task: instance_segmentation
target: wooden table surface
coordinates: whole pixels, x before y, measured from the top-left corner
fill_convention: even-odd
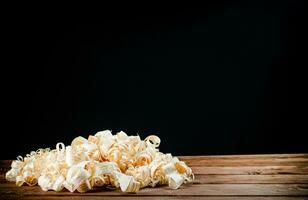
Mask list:
[[[17,187],[14,183],[8,182],[4,179],[6,171],[10,168],[11,161],[6,160],[0,161],[0,199],[68,199],[72,200],[83,199],[127,199],[196,199],[219,200],[237,200],[247,199],[252,200],[267,199],[281,200],[298,199],[308,199],[308,154],[273,154],[269,155],[250,155],[218,156],[178,156],[190,166],[191,166],[195,174],[195,180],[190,184],[183,185],[177,190],[172,190],[164,186],[153,188],[145,188],[134,194],[127,194],[117,190],[115,191],[102,188],[93,192],[85,193],[71,193],[67,191],[59,192],[50,191],[44,192],[37,186],[31,187],[27,186]]]

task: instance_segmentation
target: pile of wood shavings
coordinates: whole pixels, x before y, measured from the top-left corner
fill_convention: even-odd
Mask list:
[[[94,136],[90,135],[87,139],[80,136],[74,139],[70,146],[66,146],[62,143],[58,143],[55,150],[45,149],[39,149],[35,152],[33,151],[24,158],[20,156],[11,164],[11,170],[6,173],[6,180],[16,182],[16,185],[21,186],[25,183],[31,186],[38,184],[44,191],[52,190],[57,191],[61,191],[65,188],[71,192],[86,192],[97,187],[107,186],[115,188],[119,188],[124,192],[136,192],[145,187],[168,184],[170,188],[175,189],[179,188],[182,184],[193,180],[194,176],[191,169],[186,164],[170,154],[163,154],[157,149],[160,144],[160,138],[154,135],[149,136],[142,141],[139,136],[129,136],[122,131],[114,135],[108,130],[97,132]]]

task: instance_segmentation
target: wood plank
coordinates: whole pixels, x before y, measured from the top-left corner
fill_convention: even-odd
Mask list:
[[[113,190],[105,188],[99,188],[86,194],[75,193],[71,193],[67,191],[59,192],[50,191],[46,192],[42,191],[38,186],[32,187],[26,186],[18,187],[13,183],[6,182],[4,175],[10,167],[11,160],[0,161],[0,192],[1,198],[8,199],[73,199],[71,200],[80,199],[139,199],[205,199],[213,200],[234,199],[248,199],[252,200],[261,199],[287,199],[308,199],[308,154],[269,154],[267,155],[237,155],[215,156],[178,156],[190,166],[191,166],[197,178],[190,184],[183,185],[177,190],[172,190],[165,186],[153,188],[145,188],[135,194],[127,194],[117,190]]]
[[[262,158],[269,158],[267,159],[276,158],[308,158],[308,153],[298,153],[294,154],[255,154],[237,155],[204,155],[186,156],[181,156],[183,155],[176,156],[182,159],[204,159],[202,158],[211,159],[218,159],[222,158],[227,159],[248,159],[253,158],[251,159]]]
[[[192,169],[195,174],[211,174],[216,175],[214,174],[229,175],[227,174],[234,175],[261,175],[290,174],[308,174],[308,165],[306,166],[238,166],[234,167],[226,166],[191,166]]]
[[[208,196],[187,196],[183,197],[179,196],[165,196],[167,197],[159,196],[111,196],[65,196],[61,195],[57,196],[43,196],[45,197],[39,196],[15,196],[11,195],[13,196],[6,196],[5,199],[16,199],[35,200],[39,200],[43,199],[50,200],[56,200],[60,199],[67,200],[102,200],[106,199],[119,200],[142,200],[140,199],[149,200],[170,200],[168,199],[175,200],[183,200],[192,199],[197,200],[201,199],[212,200],[307,200],[307,198],[305,197],[289,197],[283,196],[279,197],[275,196],[251,196],[247,197],[243,196],[226,196],[222,197]]]
[[[195,181],[194,179],[193,184],[237,184],[247,183],[252,184],[254,183],[259,184],[278,183],[283,184],[293,183],[304,184],[308,184],[308,175],[208,175],[200,174],[195,176]],[[3,175],[0,180],[0,184],[7,184],[8,182],[4,179]],[[12,186],[15,187],[14,185],[9,184],[8,187]]]
[[[141,196],[191,196],[195,195],[202,196],[256,196],[303,196],[308,195],[308,184],[187,184],[182,186],[177,190],[173,190],[166,187],[145,188],[141,190],[135,194],[126,194],[124,195]],[[60,194],[54,191],[50,191],[46,192],[42,191],[38,186],[32,187],[26,186],[18,187],[13,184],[0,184],[0,190],[3,195],[8,195],[18,193],[25,195],[42,196],[40,195],[56,196]],[[114,196],[123,195],[122,191],[116,190],[112,190],[105,188],[99,188],[87,193],[82,194],[78,193],[71,193],[67,191],[60,192],[62,195],[77,196],[83,195],[84,196]]]
[[[275,165],[282,166],[292,166],[296,165],[301,166],[308,166],[308,154],[294,154],[296,155],[289,154],[279,155],[275,155],[269,154],[271,155],[247,155],[225,156],[179,156],[180,160],[184,161],[190,166],[266,166],[270,165],[275,166]],[[5,160],[0,162],[0,171],[5,170],[10,167],[11,161],[9,160]]]
[[[270,160],[274,159],[278,160],[287,159],[291,159],[307,160],[308,158],[308,153],[302,154],[261,154],[241,155],[221,155],[193,156],[177,156],[182,160],[191,160],[195,161],[202,160],[222,160],[220,159],[227,160],[252,160],[250,159],[257,160]],[[0,167],[3,165],[7,166],[7,165],[11,163],[12,160],[1,160],[0,163]]]
[[[246,183],[251,184],[264,184],[275,183],[284,184],[293,183],[304,184],[308,184],[308,175],[196,175],[194,180],[193,183],[196,184],[242,184]]]
[[[180,159],[186,163],[191,166],[227,166],[225,165],[232,166],[239,166],[248,165],[246,166],[263,165],[303,165],[308,166],[308,154],[283,154],[281,155],[271,154],[268,155],[237,155],[229,156],[231,155],[223,156],[179,156]]]
[[[288,165],[286,166],[231,166],[233,167],[227,166],[190,166],[195,174],[214,174],[220,175],[218,174],[224,175],[222,174],[229,175],[250,175],[248,174],[255,175],[260,175],[291,174],[308,174],[308,164],[307,166],[303,165],[299,166],[292,165]],[[0,168],[0,176],[5,174],[10,168],[11,167],[5,167],[7,168],[2,168],[2,171]]]
[[[187,165],[192,166],[278,166],[308,166],[308,159],[304,158],[300,158],[280,159],[255,159],[257,160],[249,159],[235,159],[225,160],[222,158],[214,160],[201,159],[197,160],[184,160],[182,159]]]
[[[290,174],[308,174],[308,165],[295,166],[295,165],[280,166],[276,165],[277,166],[231,166],[233,167],[227,166],[191,166],[192,169],[195,174],[224,174],[229,175],[227,174],[234,175],[250,175],[248,174],[255,175],[259,175]],[[10,168],[11,167],[8,166],[0,168],[0,176],[6,173]]]
[[[220,159],[222,158],[226,160],[229,159],[233,160],[234,159],[253,159],[262,158],[266,159],[281,158],[308,158],[308,153],[298,153],[294,154],[256,154],[238,155],[205,155],[189,156],[175,155],[178,157],[183,160],[190,160],[209,159]],[[11,161],[16,158],[14,158],[11,160],[1,160],[0,163],[0,167],[3,162],[6,166],[7,164],[5,163],[11,163]]]

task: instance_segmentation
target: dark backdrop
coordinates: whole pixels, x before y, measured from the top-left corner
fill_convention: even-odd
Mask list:
[[[307,130],[304,114],[306,79],[301,67],[306,66],[304,49],[305,29],[303,1],[226,1],[210,1],[202,7],[194,8],[176,8],[150,11],[151,9],[122,10],[105,7],[104,11],[79,11],[67,12],[75,9],[51,10],[37,9],[14,11],[7,17],[3,40],[7,43],[4,56],[2,79],[2,113],[4,117],[2,133],[1,158],[14,158],[41,147],[55,147],[56,142],[63,142],[68,145],[73,138],[80,135],[86,137],[101,130],[110,129],[115,133],[122,130],[131,135],[138,134],[143,138],[149,134],[157,134],[162,140],[161,151],[178,155],[211,154],[240,154],[263,153],[308,152],[305,137]]]

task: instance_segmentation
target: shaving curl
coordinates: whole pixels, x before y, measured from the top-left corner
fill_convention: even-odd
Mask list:
[[[55,149],[40,149],[31,152],[24,157],[20,156],[11,163],[11,169],[5,174],[8,181],[15,182],[18,187],[26,184],[30,186],[39,185],[43,191],[53,190],[61,192],[64,188],[71,192],[86,192],[97,187],[110,186],[115,188],[119,188],[124,192],[137,192],[142,188],[150,186],[154,187],[157,185],[167,185],[173,189],[177,189],[184,183],[190,182],[194,179],[194,175],[191,169],[182,161],[170,154],[162,154],[158,149],[161,141],[159,137],[151,134],[142,141],[139,136],[129,136],[122,131],[114,135],[108,129],[89,136],[88,139],[80,136],[75,138],[70,145],[66,146],[62,143],[58,143]]]

